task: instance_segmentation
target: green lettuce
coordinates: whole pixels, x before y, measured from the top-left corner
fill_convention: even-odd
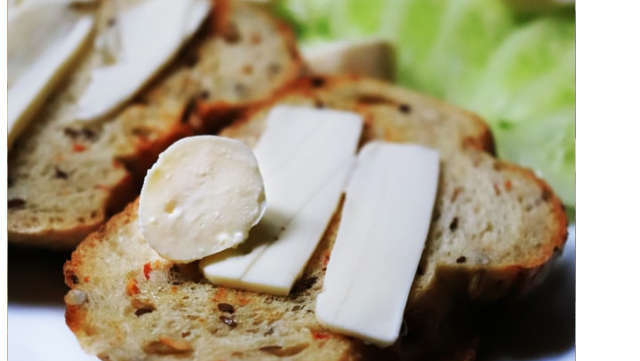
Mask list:
[[[499,156],[529,167],[550,183],[567,205],[575,206],[575,17],[573,12],[551,13],[522,17],[500,0],[275,0],[276,11],[292,24],[303,45],[342,39],[360,39],[375,36],[390,40],[397,48],[397,78],[401,85],[453,102],[478,113],[489,123],[495,135]]]

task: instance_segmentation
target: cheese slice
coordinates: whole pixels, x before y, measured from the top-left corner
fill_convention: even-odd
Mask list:
[[[59,82],[69,73],[70,67],[80,54],[84,44],[90,37],[94,22],[93,17],[74,10],[69,4],[62,2],[43,2],[20,3],[12,12],[8,22],[8,145],[10,149],[15,140],[25,128]]]
[[[436,151],[417,145],[375,142],[366,144],[359,154],[352,177],[347,187],[340,225],[327,268],[322,292],[318,296],[315,310],[318,321],[328,329],[358,338],[381,347],[391,346],[398,337],[408,296],[427,237],[438,185],[439,167],[439,156]]]
[[[213,283],[230,287],[282,295],[288,294],[295,280],[300,276],[323,234],[338,204],[351,167],[362,129],[363,119],[357,114],[331,110],[280,106],[273,109],[266,118],[266,128],[254,151],[264,178],[268,208],[262,220],[252,231],[247,242],[235,250],[229,250],[202,260],[200,266],[205,277]]]
[[[87,121],[94,120],[112,112],[128,101],[174,58],[180,49],[194,34],[205,19],[213,3],[208,0],[146,0],[139,5],[123,13],[119,19],[118,25],[120,52],[116,57],[115,63],[96,68],[91,72],[89,85],[78,102],[77,119]]]
[[[393,81],[395,77],[395,53],[391,42],[376,38],[361,40],[341,40],[332,42],[315,44],[302,48],[302,56],[307,67],[312,73],[329,75],[356,74],[384,80]]]
[[[252,226],[258,223],[266,208],[264,186],[257,162],[250,148],[237,140],[215,136],[194,136],[179,140],[162,153],[145,178],[140,197],[138,213],[139,228],[150,246],[164,258],[179,262],[190,262],[238,245],[245,241]]]

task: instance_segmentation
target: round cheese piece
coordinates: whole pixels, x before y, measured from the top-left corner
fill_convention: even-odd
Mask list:
[[[140,197],[138,213],[139,228],[150,246],[164,258],[183,263],[194,261],[236,246],[247,239],[250,228],[260,220],[266,208],[264,185],[257,161],[251,149],[239,141],[217,136],[195,136],[179,140],[162,153],[146,175]]]

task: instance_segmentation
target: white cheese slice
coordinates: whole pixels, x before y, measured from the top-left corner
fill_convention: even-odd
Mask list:
[[[331,330],[359,338],[380,347],[391,346],[398,337],[408,296],[427,237],[438,184],[439,168],[439,156],[436,151],[417,145],[374,142],[366,145],[359,154],[352,177],[347,187],[340,225],[327,268],[322,292],[318,296],[316,306],[316,317],[321,324]]]
[[[77,119],[87,121],[102,117],[118,108],[128,101],[171,61],[177,54],[180,49],[194,34],[205,19],[210,10],[212,2],[208,0],[146,0],[139,5],[125,12],[120,16],[118,24],[120,50],[115,63],[96,68],[91,73],[89,85],[78,102]]]
[[[363,120],[359,115],[340,111],[281,106],[274,108],[267,117],[265,130],[254,150],[264,178],[267,201],[267,210],[261,222],[253,229],[247,242],[235,250],[230,250],[202,260],[200,266],[205,277],[213,283],[230,287],[282,295],[288,294],[295,280],[299,277],[321,238],[338,204],[353,161],[362,129]]]
[[[251,227],[258,223],[266,208],[264,187],[257,161],[250,148],[237,140],[215,136],[195,136],[179,140],[162,153],[145,178],[139,201],[138,218],[140,230],[150,246],[164,258],[179,262],[190,262],[236,246],[246,240]]]
[[[10,149],[15,140],[33,118],[48,96],[68,73],[74,61],[82,52],[83,46],[90,36],[95,21],[91,15],[84,15],[72,9],[69,4],[61,2],[33,2],[26,4],[22,4],[15,8],[8,21],[8,145]]]
[[[343,40],[332,42],[315,44],[302,48],[302,56],[307,67],[312,73],[332,75],[351,74],[356,74],[384,80],[393,81],[395,77],[395,55],[393,46],[390,42],[376,38],[361,40]]]

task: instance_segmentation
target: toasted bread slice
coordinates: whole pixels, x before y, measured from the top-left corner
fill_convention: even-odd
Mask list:
[[[559,200],[548,186],[530,171],[498,160],[486,152],[492,148],[491,138],[486,126],[475,116],[452,106],[381,82],[347,77],[302,79],[270,104],[256,109],[245,119],[235,122],[220,133],[253,144],[259,139],[266,112],[275,104],[302,104],[360,111],[366,118],[363,143],[375,139],[418,143],[437,148],[442,154],[441,179],[430,231],[405,311],[405,332],[394,346],[382,350],[328,330],[317,323],[314,313],[316,296],[321,291],[327,263],[340,221],[340,209],[336,212],[310,262],[289,296],[283,297],[218,287],[202,279],[195,264],[179,266],[158,256],[147,244],[137,228],[137,203],[133,203],[80,245],[64,268],[66,282],[71,289],[65,299],[67,304],[66,321],[85,350],[105,360],[150,359],[267,360],[347,360],[436,359],[469,360],[474,358],[474,333],[468,316],[472,309],[503,299],[521,295],[542,279],[551,262],[560,252],[566,239],[567,220]]]
[[[128,106],[103,120],[92,123],[79,123],[74,120],[76,102],[87,86],[90,70],[100,64],[102,59],[99,51],[88,48],[70,79],[46,104],[27,131],[21,136],[9,154],[8,235],[11,242],[47,247],[72,249],[85,237],[135,198],[145,173],[161,151],[174,141],[184,136],[214,131],[229,121],[238,111],[263,100],[299,77],[301,62],[290,29],[255,5],[224,0],[216,0],[210,17],[174,62]],[[104,35],[110,27],[118,25],[115,7],[128,7],[134,0],[103,0],[98,8],[96,38]]]

